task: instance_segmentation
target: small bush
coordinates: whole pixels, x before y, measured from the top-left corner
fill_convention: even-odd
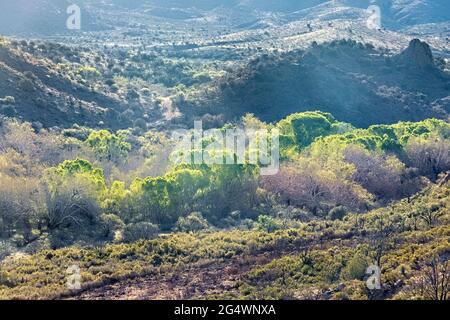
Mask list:
[[[256,226],[257,230],[269,232],[273,232],[277,230],[281,229],[281,227],[280,223],[273,218],[269,216],[265,216],[261,215],[263,216],[259,216]]]
[[[0,113],[5,115],[6,116],[11,117],[15,115],[16,113],[17,112],[15,107],[11,105],[2,105],[0,109]]]
[[[123,237],[123,242],[132,242],[140,240],[149,240],[155,238],[159,232],[159,228],[155,225],[151,223],[143,222],[139,223],[129,224],[125,227]]]
[[[342,206],[337,206],[339,207],[336,207],[331,210],[330,211],[328,215],[328,219],[333,220],[341,220],[346,216],[347,212],[346,208]]]
[[[103,229],[103,235],[106,239],[110,240],[114,240],[117,231],[122,231],[125,227],[125,225],[121,219],[117,215],[111,214],[104,214],[100,217]]]
[[[202,214],[198,212],[194,212],[192,213],[186,217],[180,217],[176,225],[176,230],[183,232],[195,232],[207,229],[209,228],[209,225],[207,220],[203,218]]]
[[[367,268],[368,266],[367,260],[365,257],[358,253],[350,259],[345,269],[344,270],[344,277],[349,280],[361,280],[365,277]]]

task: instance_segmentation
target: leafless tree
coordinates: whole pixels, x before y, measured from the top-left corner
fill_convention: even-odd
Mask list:
[[[440,206],[438,205],[430,204],[432,205],[419,205],[412,215],[415,219],[417,219],[421,220],[426,223],[426,225],[430,228],[434,227],[439,221],[439,220],[444,214],[444,212],[442,211]]]
[[[402,167],[398,161],[399,166],[392,165],[396,158],[370,153],[360,147],[352,146],[346,149],[344,153],[345,160],[356,167],[356,171],[354,174],[353,179],[371,193],[382,199],[399,199],[417,192],[421,186],[421,182],[417,177],[409,176],[407,171]]]
[[[427,300],[450,300],[450,264],[448,260],[443,260],[437,256],[436,256],[426,265],[421,274],[418,278],[414,285],[414,289],[416,294],[418,294]]]
[[[377,266],[381,267],[381,260],[384,255],[390,247],[389,240],[390,242],[391,237],[396,231],[392,224],[386,219],[380,217],[375,223],[375,227],[374,232],[369,238],[369,243],[374,253]]]
[[[350,185],[343,181],[326,177],[317,168],[303,167],[292,164],[281,169],[277,175],[263,177],[261,181],[262,186],[270,192],[279,196],[282,201],[289,205],[306,208],[314,214],[325,211],[337,206],[342,205],[348,208],[358,210],[364,208],[363,201],[355,194]]]
[[[317,177],[314,172],[298,168],[293,165],[291,165],[281,169],[277,175],[264,177],[262,179],[262,185],[269,191],[280,196],[282,200],[289,205],[298,206],[304,206],[316,214],[322,203],[331,197],[331,189]]]
[[[46,201],[46,206],[47,208],[45,216],[46,223],[49,229],[52,230],[65,226],[72,225],[83,228],[86,222],[92,222],[99,216],[99,209],[94,194],[95,194],[90,186],[77,181],[73,181],[71,182],[60,186],[55,190],[45,189]]]
[[[0,154],[4,154],[12,150],[20,155],[25,159],[27,158],[32,159],[34,163],[40,163],[53,166],[64,160],[74,158],[79,152],[79,144],[64,141],[63,136],[53,131],[42,130],[38,133],[36,133],[30,123],[21,123],[13,121],[7,121],[0,130]]]
[[[418,169],[421,175],[428,176],[434,180],[436,180],[439,174],[450,170],[450,141],[439,138],[434,139],[429,139],[425,141],[411,140],[405,149],[408,164]]]
[[[36,223],[41,206],[39,195],[37,193],[37,182],[32,179],[18,178],[13,178],[0,174],[0,236],[10,237],[19,231],[25,238],[26,241],[31,234],[31,232],[33,223]]]

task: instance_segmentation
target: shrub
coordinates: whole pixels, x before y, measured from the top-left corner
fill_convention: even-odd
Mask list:
[[[350,300],[350,298],[347,293],[343,292],[338,292],[333,296],[333,300]]]
[[[278,126],[283,136],[289,137],[298,147],[303,148],[311,144],[316,138],[328,135],[333,132],[333,125],[336,121],[331,114],[317,111],[315,112],[308,112],[292,114],[285,119],[279,122]]]
[[[427,300],[445,301],[450,299],[450,263],[447,259],[436,256],[429,262],[428,262],[420,272],[417,278],[412,285],[413,293],[417,296]]]
[[[175,229],[182,232],[195,232],[207,229],[209,228],[209,225],[207,220],[203,218],[202,214],[199,212],[194,212],[192,213],[186,217],[180,217],[176,225]]]
[[[12,105],[5,105],[0,107],[0,113],[5,115],[6,116],[11,117],[15,115],[17,111],[16,112],[16,108]]]
[[[344,270],[343,273],[344,278],[348,279],[349,280],[361,280],[365,277],[368,266],[367,260],[366,257],[359,253],[357,253],[348,261],[347,265]]]
[[[147,130],[147,123],[144,119],[140,118],[139,118],[134,121],[134,127],[145,130],[146,128]]]
[[[32,229],[37,223],[39,217],[39,213],[43,208],[40,197],[39,192],[35,192],[38,188],[38,182],[34,179],[13,178],[6,175],[2,175],[0,171],[0,237],[9,238],[15,236],[22,237],[25,243],[32,237]]]
[[[52,246],[55,247],[67,246],[79,240],[85,240],[89,242],[100,236],[98,226],[100,214],[100,209],[97,200],[95,187],[88,181],[80,177],[66,177],[62,183],[58,183],[56,187],[45,188],[46,208],[47,208],[42,221],[50,231]]]
[[[408,184],[406,172],[403,164],[395,156],[382,156],[368,151],[360,147],[354,146],[350,146],[344,152],[345,160],[355,166],[356,171],[353,175],[354,180],[372,194],[383,199],[397,199],[416,193],[420,185],[420,181],[412,181]]]
[[[146,222],[142,222],[138,223],[129,224],[125,227],[123,237],[124,242],[134,242],[140,240],[149,240],[155,238],[159,231],[159,227],[151,223]]]
[[[405,149],[407,160],[406,160],[409,165],[418,169],[419,174],[430,177],[435,181],[440,173],[450,170],[450,141],[439,138],[437,139],[431,138],[429,139],[411,139]]]
[[[275,219],[269,216],[267,216],[261,215],[260,217],[259,215],[256,225],[257,230],[269,232],[273,232],[282,228],[281,224]]]
[[[118,232],[122,231],[125,227],[125,225],[121,219],[117,215],[111,214],[104,214],[100,217],[103,230],[103,235],[106,239],[111,240],[115,240],[117,233]]]
[[[95,131],[90,134],[85,143],[90,147],[100,160],[105,160],[109,161],[118,162],[127,157],[128,153],[131,149],[131,145],[123,140],[123,138],[114,134],[113,134],[106,130],[102,130],[98,131]]]
[[[341,220],[345,217],[347,213],[347,209],[341,205],[330,210],[329,214],[328,215],[328,219],[333,220]]]

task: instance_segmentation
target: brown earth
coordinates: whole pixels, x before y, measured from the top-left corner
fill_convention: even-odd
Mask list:
[[[265,253],[257,256],[241,256],[225,261],[213,261],[200,263],[193,265],[189,265],[181,270],[177,270],[169,272],[162,272],[156,275],[150,275],[126,280],[86,291],[72,297],[70,299],[89,300],[180,300],[200,299],[205,296],[228,293],[238,293],[237,290],[236,282],[244,277],[246,273],[255,267],[266,264],[276,257],[272,255]]]

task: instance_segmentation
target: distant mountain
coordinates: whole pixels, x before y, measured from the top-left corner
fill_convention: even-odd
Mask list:
[[[115,27],[106,23],[108,15],[114,16],[117,12],[121,12],[121,17],[129,17],[128,22],[133,24],[133,13],[159,17],[165,19],[188,20],[197,18],[202,15],[208,23],[227,22],[232,26],[241,26],[264,17],[268,14],[275,14],[279,19],[281,23],[301,19],[348,19],[363,18],[367,16],[366,9],[372,4],[378,5],[381,9],[381,18],[385,27],[399,29],[420,24],[445,22],[450,20],[450,0],[380,0],[376,1],[366,0],[337,0],[333,1],[319,0],[174,0],[102,0],[16,0],[16,1],[0,1],[0,34],[14,35],[27,34],[45,34],[68,33],[65,23],[68,17],[66,10],[69,5],[75,3],[82,7],[83,31],[101,30]],[[207,19],[212,15],[217,16],[223,15],[221,19]],[[242,18],[242,12],[247,12],[248,20]]]
[[[415,0],[383,0],[379,1],[382,12],[386,13],[388,18],[399,27],[409,26],[419,24],[446,22],[450,21],[450,1],[444,0],[423,0],[419,1]]]
[[[294,52],[272,56],[266,55],[253,61],[247,66],[223,78],[216,83],[214,93],[199,99],[200,103],[187,104],[181,107],[183,112],[189,114],[193,109],[196,116],[205,114],[222,115],[229,120],[240,117],[246,113],[252,113],[267,121],[276,121],[292,113],[316,109],[333,113],[338,119],[363,127],[378,123],[394,123],[400,121],[414,121],[432,117],[447,119],[450,113],[450,74],[444,72],[435,66],[430,47],[425,43],[414,39],[405,51],[395,56],[387,56],[370,47],[351,41],[337,41],[323,45],[316,45],[304,52]]]
[[[318,19],[323,20],[344,19],[367,18],[370,13],[366,10],[372,5],[376,5],[380,8],[381,20],[383,26],[391,29],[399,29],[416,25],[434,23],[446,22],[450,21],[450,2],[445,0],[425,0],[421,1],[411,0],[380,0],[376,1],[368,0],[337,0],[335,1],[311,1],[305,2],[301,1],[302,5],[295,10],[285,10],[286,18],[291,21],[301,18]],[[286,9],[293,6],[287,5]]]
[[[232,8],[236,10],[247,9],[251,9],[264,12],[273,12],[281,14],[288,14],[297,13],[306,10],[311,17],[320,18],[332,9],[337,13],[339,18],[353,18],[353,9],[359,9],[361,15],[366,14],[366,9],[371,5],[378,5],[381,10],[381,18],[387,26],[398,28],[418,24],[442,22],[450,20],[450,2],[447,0],[382,0],[375,1],[371,0],[336,0],[332,1],[322,0],[251,0],[142,0],[133,2],[133,4],[137,3],[166,8],[193,8],[206,11],[221,7],[226,8]],[[115,3],[123,3],[128,2],[123,0],[109,0]]]
[[[70,5],[77,4],[82,8],[82,25],[83,31],[103,30],[107,27],[103,24],[91,14],[96,10],[92,11],[86,7],[87,1],[79,0],[15,0],[13,1],[0,1],[0,34],[7,35],[42,35],[68,33],[74,32],[66,28],[66,22],[69,16],[67,9]]]

